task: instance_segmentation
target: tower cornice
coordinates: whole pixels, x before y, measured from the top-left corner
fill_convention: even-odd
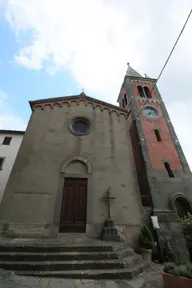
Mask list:
[[[157,79],[155,78],[143,77],[129,76],[125,75],[125,79],[135,80],[144,81],[157,82]]]

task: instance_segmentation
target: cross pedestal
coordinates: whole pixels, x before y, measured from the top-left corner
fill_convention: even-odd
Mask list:
[[[113,220],[111,219],[110,208],[110,201],[115,199],[115,197],[111,197],[110,186],[105,192],[103,197],[101,199],[105,201],[107,203],[108,219],[105,221],[103,229],[101,235],[101,240],[108,241],[120,241],[120,236],[119,236],[116,228],[115,228]]]

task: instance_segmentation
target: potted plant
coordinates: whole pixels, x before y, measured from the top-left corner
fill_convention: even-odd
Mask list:
[[[149,262],[151,262],[152,249],[154,248],[154,244],[153,237],[147,225],[143,225],[141,232],[139,236],[140,252],[143,258],[144,259]]]
[[[164,288],[191,288],[192,286],[192,264],[188,264],[178,265],[174,263],[167,263],[164,265],[163,274],[163,278]]]

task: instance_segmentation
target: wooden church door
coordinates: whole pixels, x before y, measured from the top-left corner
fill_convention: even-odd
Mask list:
[[[60,219],[60,223],[59,232],[85,232],[86,225],[86,221],[87,199],[87,179],[79,178],[66,178],[64,182],[63,196],[62,203]]]

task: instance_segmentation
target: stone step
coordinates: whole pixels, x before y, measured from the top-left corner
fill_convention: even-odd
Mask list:
[[[136,277],[141,273],[147,268],[149,267],[149,263],[143,262],[141,262],[141,263],[130,268],[119,269],[91,270],[82,270],[62,271],[64,270],[56,271],[16,271],[15,274],[24,276],[45,277],[49,277],[53,278],[54,277],[61,278],[65,278],[86,279],[132,279]]]
[[[145,268],[149,267],[149,264],[145,262],[141,262],[140,264],[135,265],[130,268],[118,269],[109,269],[101,270],[103,269],[93,270],[85,270],[59,271],[33,271],[35,270],[29,271],[16,271],[15,274],[25,276],[45,277],[49,277],[54,278],[52,277],[65,278],[86,279],[132,279],[144,271]]]
[[[112,259],[106,260],[88,260],[78,261],[80,260],[74,261],[40,261],[36,262],[32,261],[19,261],[0,261],[0,268],[8,270],[12,270],[14,271],[21,270],[46,271],[75,270],[79,270],[94,269],[92,270],[101,269],[119,269],[127,267],[130,267],[137,264],[142,261],[141,260],[141,256],[136,254],[134,256],[116,260]]]
[[[102,252],[56,252],[58,253],[49,252],[0,252],[0,261],[63,261],[82,260],[92,260],[113,259],[118,259],[123,258],[127,256],[131,256],[135,255],[133,249],[129,247],[125,249],[116,251]]]
[[[113,246],[109,244],[110,245],[88,245],[90,246],[84,245],[63,245],[58,243],[57,245],[44,244],[38,245],[32,245],[34,244],[29,245],[15,244],[10,245],[2,244],[0,246],[0,252],[39,252],[51,253],[64,252],[105,252],[116,251],[122,249],[126,247],[126,245]]]
[[[136,254],[133,249],[124,242],[115,243],[89,239],[84,241],[75,240],[74,242],[62,239],[56,240],[52,239],[35,241],[31,239],[27,240],[23,239],[0,239],[0,269],[13,270],[16,274],[33,276],[69,278],[84,279],[131,279],[136,276],[144,270],[146,266],[140,255]]]

